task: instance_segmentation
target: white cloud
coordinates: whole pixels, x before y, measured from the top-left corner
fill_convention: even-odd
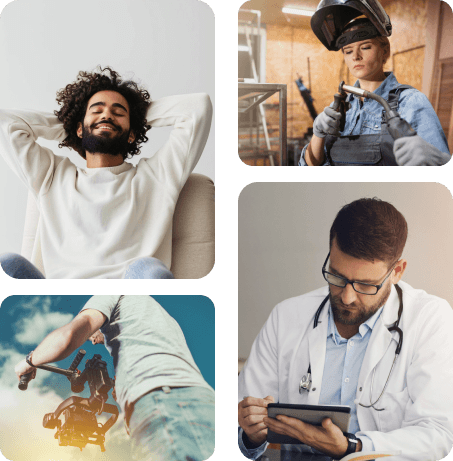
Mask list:
[[[0,435],[0,450],[7,459],[15,461],[45,461],[54,460],[69,461],[78,458],[79,449],[72,447],[59,447],[58,442],[54,437],[55,430],[45,429],[42,424],[44,415],[54,411],[61,402],[61,397],[52,392],[42,393],[35,387],[23,392],[16,389],[0,386],[1,403],[0,408],[0,425],[2,429]],[[83,451],[84,459],[93,459],[96,455],[96,450],[101,450],[97,446],[88,446]]]
[[[49,312],[53,302],[57,302],[58,300],[54,298],[54,299],[50,296],[25,296],[20,298],[20,303],[16,306],[23,309],[35,311],[40,311]]]
[[[60,447],[54,436],[56,430],[45,429],[42,424],[44,415],[55,411],[62,399],[52,391],[40,389],[37,385],[31,387],[26,391],[21,391],[16,388],[0,384],[0,460],[4,458],[14,461],[48,461],[52,460],[65,461],[87,460],[96,461],[122,461],[130,459],[129,450],[129,439],[125,431],[121,416],[106,435],[106,452],[102,453],[99,446],[89,444],[81,451],[74,447]],[[98,421],[102,421],[101,416]]]
[[[68,323],[74,318],[73,314],[56,312],[49,312],[45,313],[37,312],[33,315],[22,319],[16,324],[17,332],[14,339],[24,345],[36,345],[40,343],[47,334]]]
[[[19,382],[13,368],[22,360],[24,359],[24,355],[12,348],[3,347],[0,343],[0,381],[2,386],[7,386],[12,388],[17,387]],[[36,377],[32,382],[31,386],[40,386],[45,378],[45,371],[38,371]],[[0,401],[0,411],[2,407],[3,395]]]
[[[102,453],[99,446],[89,444],[81,451],[74,447],[59,447],[58,440],[54,438],[56,430],[45,429],[42,424],[44,415],[55,411],[63,399],[52,390],[42,384],[49,374],[45,371],[37,370],[37,378],[32,381],[26,391],[19,391],[18,380],[14,370],[15,365],[24,359],[24,355],[14,348],[0,344],[0,460],[6,459],[14,461],[87,461],[123,461],[130,458],[130,441],[125,431],[121,415],[119,419],[106,435],[106,452]],[[35,345],[40,343],[48,333],[70,322],[73,318],[72,314],[50,311],[55,304],[55,299],[51,297],[30,297],[19,306],[27,311],[27,317],[20,320],[15,325],[16,331],[15,340],[26,345]],[[107,418],[101,415],[98,420],[103,423]],[[59,417],[64,422],[64,416]]]

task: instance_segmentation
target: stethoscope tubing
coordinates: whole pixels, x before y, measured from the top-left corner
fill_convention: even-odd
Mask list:
[[[371,408],[371,407],[377,411],[383,411],[384,407],[379,409],[374,406],[382,397],[386,389],[402,347],[403,339],[403,331],[399,328],[399,324],[403,310],[402,290],[396,283],[395,288],[398,294],[399,302],[398,319],[392,326],[388,328],[388,332],[396,331],[400,337],[395,352],[395,356],[390,371],[383,389],[377,400],[372,403],[371,401],[371,397],[373,393],[373,389],[374,379],[376,371],[376,366],[373,370],[370,392],[370,405],[366,405],[359,403],[359,405],[365,408]],[[309,392],[312,384],[311,375],[311,363],[309,363],[307,374],[303,376],[299,384],[299,392],[301,395],[303,390]],[[329,295],[327,295],[319,306],[314,318],[313,329],[315,329],[318,325],[319,318],[321,314],[322,310],[329,299]]]

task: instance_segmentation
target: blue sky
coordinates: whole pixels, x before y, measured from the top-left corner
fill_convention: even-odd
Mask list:
[[[72,395],[68,380],[63,376],[38,369],[37,378],[30,383],[27,391],[18,391],[14,367],[27,353],[35,348],[47,334],[70,321],[82,308],[90,296],[14,296],[8,298],[2,303],[0,311],[0,449],[5,457],[14,461],[29,460],[38,461],[51,459],[72,460],[87,459],[106,460],[127,459],[128,442],[121,416],[119,420],[107,434],[106,452],[102,456],[98,447],[94,446],[84,449],[82,454],[77,448],[59,447],[53,436],[55,431],[42,428],[42,419],[44,414],[53,412],[62,400]],[[201,296],[153,296],[181,326],[194,359],[207,382],[214,387],[215,371],[215,313],[213,304],[208,298]],[[78,368],[83,369],[85,360],[96,354],[101,354],[103,360],[107,362],[109,375],[114,376],[113,361],[103,345],[94,346],[88,341],[82,347],[87,353],[84,360]],[[38,445],[31,451],[30,444],[17,445],[19,440],[24,440],[32,434]],[[67,369],[77,353],[75,351],[70,357],[55,365]],[[85,397],[90,395],[87,384],[85,391],[78,395]],[[115,404],[114,400],[110,397],[108,402]],[[113,451],[119,458],[113,458]]]

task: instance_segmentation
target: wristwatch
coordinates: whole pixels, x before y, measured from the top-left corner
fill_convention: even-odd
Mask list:
[[[31,359],[33,351],[31,351],[26,357],[25,359],[28,364],[33,367],[36,368],[31,361]]]
[[[348,446],[346,451],[343,456],[344,457],[352,453],[356,452],[357,446],[359,440],[358,439],[354,434],[348,433],[344,433],[344,434],[348,441]]]

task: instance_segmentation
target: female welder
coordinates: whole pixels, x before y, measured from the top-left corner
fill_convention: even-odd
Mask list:
[[[446,138],[436,114],[429,101],[424,94],[407,85],[400,85],[392,72],[384,72],[383,67],[390,55],[390,43],[387,37],[392,33],[390,19],[378,2],[371,2],[374,10],[364,9],[362,1],[352,0],[332,5],[336,0],[328,0],[329,6],[324,5],[327,0],[322,0],[312,20],[312,30],[329,50],[341,50],[350,72],[358,80],[354,85],[384,98],[416,132],[417,136],[403,137],[395,142],[388,130],[383,114],[383,108],[379,102],[369,98],[361,98],[349,93],[346,102],[346,113],[343,128],[341,121],[342,113],[329,106],[316,118],[313,127],[313,137],[309,145],[302,150],[300,165],[370,165],[445,164],[450,158]],[[354,18],[354,16],[366,14],[366,18]]]

